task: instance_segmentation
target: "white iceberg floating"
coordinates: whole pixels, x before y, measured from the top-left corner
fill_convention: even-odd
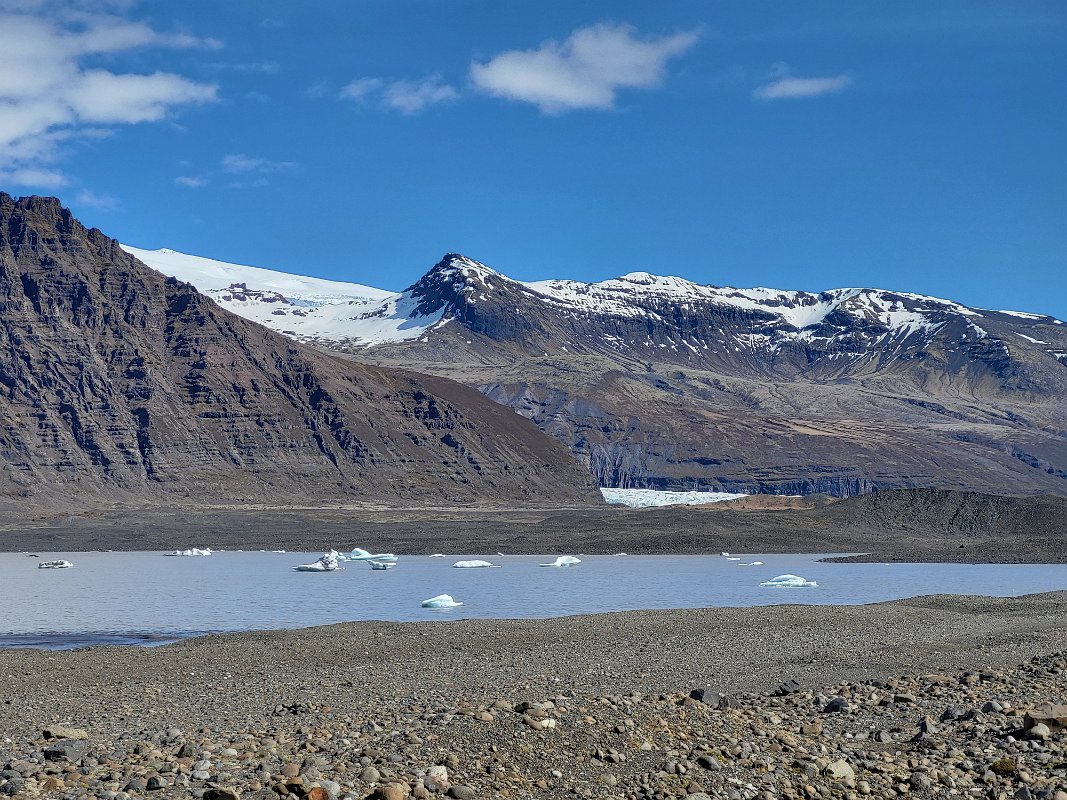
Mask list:
[[[397,555],[390,553],[385,553],[373,554],[361,548],[355,547],[347,556],[347,560],[354,561],[367,561],[371,560],[384,561],[397,561]]]
[[[500,566],[484,560],[462,560],[453,564],[453,568],[460,568],[464,569],[477,568],[496,568]]]
[[[582,561],[574,556],[564,556],[559,556],[554,562],[546,564],[541,564],[542,567],[568,567],[578,565]]]
[[[322,556],[316,561],[308,564],[298,565],[293,567],[294,571],[309,572],[330,572],[342,569],[339,565],[338,553],[332,550]]]
[[[740,566],[761,566],[765,563],[761,561],[755,561],[753,562],[746,562],[737,564]]]
[[[168,553],[164,553],[165,556],[170,556],[174,557],[181,556],[189,557],[200,556],[208,556],[212,555],[212,550],[209,548],[193,548],[182,550],[177,550]]]
[[[762,587],[775,587],[788,588],[811,587],[818,587],[817,582],[806,579],[800,576],[788,574],[784,574],[775,577],[758,585]]]
[[[372,570],[386,570],[394,568],[398,563],[395,561],[381,561],[370,559],[366,561],[370,566]]]
[[[620,552],[615,554],[616,557],[624,557],[629,555],[628,553],[624,552]]]
[[[444,558],[446,554],[440,553],[434,553],[429,556],[429,558]]]
[[[721,551],[720,555],[724,557],[729,557],[730,555],[730,553],[725,551]]]
[[[43,561],[37,564],[37,569],[66,569],[71,568],[74,566],[72,562],[65,560],[53,560],[51,561]]]
[[[728,556],[727,555],[726,560],[733,561],[740,561],[740,557],[736,557]]]
[[[600,488],[605,503],[623,505],[634,508],[641,508],[677,505],[700,505],[736,499],[747,496],[743,494],[701,491],[667,491],[643,489]]]
[[[426,608],[435,609],[452,608],[462,606],[464,603],[455,601],[451,595],[446,594],[442,594],[421,602],[421,607]]]

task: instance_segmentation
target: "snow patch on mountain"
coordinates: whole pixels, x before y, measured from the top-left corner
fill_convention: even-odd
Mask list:
[[[368,346],[417,338],[440,320],[444,310],[427,315],[417,315],[415,307],[419,304],[409,296],[358,284],[295,275],[262,268],[228,263],[181,253],[168,249],[148,250],[122,245],[124,250],[159,272],[189,283],[231,312],[303,341],[358,346]]]

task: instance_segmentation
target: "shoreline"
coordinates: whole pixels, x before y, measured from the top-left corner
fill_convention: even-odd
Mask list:
[[[781,797],[804,797],[804,783],[829,792],[838,780],[821,766],[809,775],[790,766],[798,759],[842,760],[878,794],[910,779],[909,759],[919,752],[957,785],[988,788],[981,776],[995,756],[975,758],[974,770],[955,771],[963,756],[950,757],[957,733],[964,747],[1003,749],[1004,733],[1022,724],[1021,712],[1043,701],[1064,702],[1067,641],[1067,591],[1012,598],[932,596],[861,606],[796,606],[632,612],[538,620],[481,620],[343,623],[325,627],[205,636],[155,648],[101,647],[75,651],[0,650],[0,709],[9,743],[0,741],[0,761],[23,764],[33,788],[63,782],[63,796],[100,796],[100,790],[140,796],[149,777],[163,782],[165,797],[190,797],[189,791],[223,786],[259,800],[308,791],[314,784],[343,799],[423,797],[431,766],[445,765],[453,786],[471,787],[473,798],[586,796],[612,798],[687,797],[690,781],[724,799],[739,780]],[[57,724],[80,730],[91,752],[78,771],[38,756],[49,746],[41,731]],[[1012,793],[1019,785],[1018,768],[1042,778],[1027,741],[1020,739],[1016,773],[993,782]],[[978,709],[995,699],[1006,712],[982,712],[983,724],[938,722],[947,708]],[[685,698],[704,686],[735,698],[736,707],[717,708]],[[925,715],[934,720],[924,748],[916,752],[913,738]],[[847,713],[823,713],[821,706],[836,697],[846,698]],[[891,757],[884,774],[864,752],[873,750]],[[1064,734],[1045,743],[1062,762]],[[779,698],[771,693],[792,679],[797,687]],[[386,785],[404,785],[403,794],[383,795]],[[681,772],[664,769],[669,762],[689,764]]]
[[[1004,498],[987,498],[990,508],[965,506],[974,498],[914,509],[909,497],[872,495],[811,509],[766,511],[673,507],[649,509],[605,508],[449,509],[374,510],[346,508],[235,510],[170,508],[113,510],[38,519],[0,518],[0,550],[10,552],[122,550],[164,551],[207,546],[216,549],[319,551],[356,545],[375,551],[425,555],[436,552],[532,554],[578,552],[589,554],[708,554],[717,552],[859,554],[845,559],[878,562],[1011,563],[1067,563],[1067,501],[1040,498],[1027,504]]]
[[[992,606],[1063,598],[1063,631],[1067,638],[1067,588],[1060,590],[1012,595],[929,594],[869,602],[817,604],[784,602],[762,605],[697,606],[569,613],[557,616],[537,617],[442,617],[433,619],[405,620],[370,618],[290,627],[223,630],[192,630],[187,632],[138,630],[89,632],[83,633],[60,632],[0,634],[0,654],[15,651],[50,653],[73,653],[94,650],[151,650],[178,646],[205,640],[226,646],[239,637],[300,638],[321,634],[325,637],[335,635],[357,626],[400,626],[401,630],[423,626],[450,625],[462,626],[529,625],[573,622],[593,628],[600,624],[623,623],[636,615],[667,616],[703,615],[720,613],[726,616],[764,612],[772,617],[789,612],[817,617],[821,611],[880,609],[896,606],[923,607],[929,602],[936,607],[965,607],[975,603]],[[84,642],[58,647],[3,643],[5,639],[45,638],[50,634]],[[100,640],[89,640],[96,633]]]

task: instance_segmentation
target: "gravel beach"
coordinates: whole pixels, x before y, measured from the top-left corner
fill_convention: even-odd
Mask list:
[[[1067,734],[1059,729],[1056,705],[1067,701],[1067,591],[1005,599],[936,596],[867,606],[809,606],[640,612],[543,620],[362,622],[307,629],[211,636],[157,648],[98,648],[69,652],[0,650],[0,794],[124,800],[131,797],[274,798],[586,797],[750,800],[909,795],[1065,800],[1067,788]]]

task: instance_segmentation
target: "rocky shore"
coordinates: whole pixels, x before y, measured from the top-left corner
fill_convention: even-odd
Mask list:
[[[575,797],[758,800],[910,796],[1065,800],[1067,793],[1067,592],[1008,599],[934,597],[868,606],[658,611],[549,620],[342,624],[323,628],[206,637],[159,648],[96,648],[75,652],[0,651],[0,796],[122,799],[146,797],[264,800]]]

